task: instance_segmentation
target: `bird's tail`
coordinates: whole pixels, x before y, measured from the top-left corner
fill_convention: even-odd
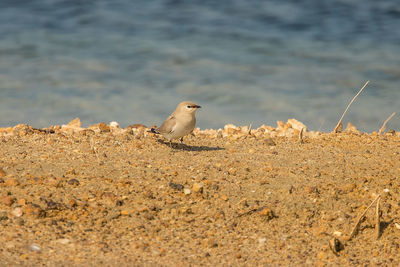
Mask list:
[[[159,133],[155,128],[151,128],[150,132],[155,134],[159,134]]]

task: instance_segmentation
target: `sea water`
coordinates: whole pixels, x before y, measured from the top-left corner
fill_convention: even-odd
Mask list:
[[[99,122],[118,121],[122,127],[136,123],[160,125],[181,100],[191,100],[203,107],[197,114],[199,128],[219,128],[228,123],[258,126],[262,124],[275,125],[276,121],[296,118],[304,123],[312,130],[331,131],[349,102],[366,81],[371,82],[356,100],[345,117],[344,123],[350,121],[361,130],[369,132],[379,129],[384,120],[393,112],[398,112],[387,126],[400,131],[400,6],[397,1],[355,0],[310,0],[298,1],[268,0],[218,0],[213,1],[145,0],[1,0],[0,8],[0,126],[10,126],[20,123],[26,123],[38,127],[63,124],[79,116],[85,126]]]

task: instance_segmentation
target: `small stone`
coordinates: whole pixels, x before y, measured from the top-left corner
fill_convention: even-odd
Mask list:
[[[83,126],[82,125],[82,124],[79,118],[78,117],[72,120],[68,123],[68,126],[79,127]]]
[[[301,131],[301,129],[305,129],[303,130],[304,132],[308,129],[307,128],[302,122],[298,121],[295,119],[288,119],[287,122],[287,124],[290,124],[290,127],[299,131]]]
[[[6,180],[4,184],[5,186],[10,187],[18,186],[19,184],[18,180],[16,178],[12,178],[7,180]]]
[[[140,212],[148,211],[148,207],[146,206],[142,206],[137,209],[139,213]]]
[[[34,243],[29,246],[29,250],[33,251],[34,252],[39,252],[41,250],[40,246]]]
[[[229,200],[227,199],[229,198],[225,195],[222,195],[220,198],[225,201]]]
[[[399,223],[395,223],[395,225],[396,229],[400,230],[400,224]]]
[[[232,168],[231,167],[228,171],[228,172],[230,175],[234,175],[235,176],[237,172],[236,173],[236,169]]]
[[[4,220],[8,220],[7,212],[3,211],[1,212],[0,213],[0,221]]]
[[[210,181],[206,179],[202,181],[204,185],[209,186],[212,184],[211,181]]]
[[[98,124],[98,128],[100,129],[100,132],[110,132],[110,127],[103,122]]]
[[[184,188],[184,193],[185,195],[189,195],[191,192],[191,190],[187,188]]]
[[[105,132],[110,132],[110,126],[109,126],[103,122],[102,122],[100,123],[99,123],[92,125],[89,126],[88,129],[93,130],[93,131],[102,133]]]
[[[76,186],[77,186],[81,183],[76,179],[70,179],[68,182],[68,184]]]
[[[65,238],[60,238],[62,239],[57,239],[56,242],[61,244],[65,245],[71,242],[69,239]]]
[[[263,238],[259,238],[258,241],[259,245],[261,245],[265,244],[265,243],[267,239],[264,237]]]
[[[13,198],[15,197],[9,196],[8,195],[0,198],[0,203],[4,205],[9,207],[13,204],[15,199]]]
[[[250,153],[248,154],[252,154],[256,152],[255,151],[253,148],[250,148],[248,152]]]
[[[203,183],[194,183],[192,187],[192,190],[196,193],[202,193],[203,191],[203,187],[204,187]]]
[[[36,218],[45,217],[45,212],[39,205],[35,204],[30,204],[24,207],[25,214],[26,213],[28,215]]]
[[[341,237],[342,236],[342,232],[338,231],[334,231],[336,232],[333,232],[333,235],[337,237]]]
[[[335,237],[334,237],[329,240],[329,246],[332,251],[335,255],[339,252],[344,248],[343,244]],[[326,258],[326,254],[324,254],[324,258]],[[323,253],[321,250],[320,254]],[[321,257],[317,257],[320,258],[321,260]]]
[[[17,202],[20,206],[25,206],[26,204],[26,200],[24,199],[18,199]]]
[[[265,207],[261,209],[259,213],[260,213],[261,216],[265,216],[267,220],[270,220],[274,218],[275,216],[272,210],[266,207]]]
[[[179,190],[183,190],[184,188],[185,187],[181,184],[179,184],[171,182],[169,183],[169,187],[173,188],[171,189]]]
[[[109,125],[111,129],[115,129],[120,127],[119,126],[118,122],[114,121],[112,121],[112,123],[111,121]]]
[[[346,129],[345,128],[344,132],[349,133],[353,133],[358,134],[360,133],[356,127],[350,122],[348,122]]]
[[[1,167],[0,169],[0,177],[4,177],[6,174],[6,173]]]
[[[122,210],[121,213],[121,215],[125,216],[129,215],[129,211],[125,210]]]
[[[15,208],[11,213],[13,216],[18,217],[22,216],[23,213],[21,208],[17,207],[19,208]]]

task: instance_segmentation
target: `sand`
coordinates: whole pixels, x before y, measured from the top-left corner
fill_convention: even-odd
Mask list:
[[[304,133],[303,142],[299,140],[295,123],[255,129],[229,127],[220,131],[196,131],[185,139],[185,145],[174,144],[172,148],[159,137],[150,134],[140,124],[123,130],[100,123],[86,130],[76,121],[68,126],[37,129],[24,125],[0,129],[0,265],[21,266],[118,266],[260,266],[315,265],[319,266],[400,265],[400,136],[394,131],[381,135],[360,133],[355,129],[340,133]],[[346,240],[361,213],[380,194],[380,236],[376,236],[375,205],[366,215],[354,237],[350,241]],[[337,252],[332,251],[328,243],[337,237]]]

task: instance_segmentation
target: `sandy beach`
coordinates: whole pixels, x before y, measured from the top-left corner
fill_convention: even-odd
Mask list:
[[[83,129],[79,120],[74,120],[68,125],[37,129],[24,125],[0,129],[0,265],[9,266],[259,266],[315,265],[320,266],[400,265],[400,134],[392,130],[382,135],[361,133],[351,126],[341,133],[304,132],[301,141],[299,138],[301,123],[294,120],[278,123],[277,127],[263,126],[256,128],[228,126],[220,130],[196,130],[184,139],[184,144],[174,144],[172,148],[161,137],[148,133],[148,128],[138,124],[122,129],[116,124],[98,124]],[[351,239],[350,234],[359,217],[374,200],[380,197],[378,217],[375,204],[368,210]]]

